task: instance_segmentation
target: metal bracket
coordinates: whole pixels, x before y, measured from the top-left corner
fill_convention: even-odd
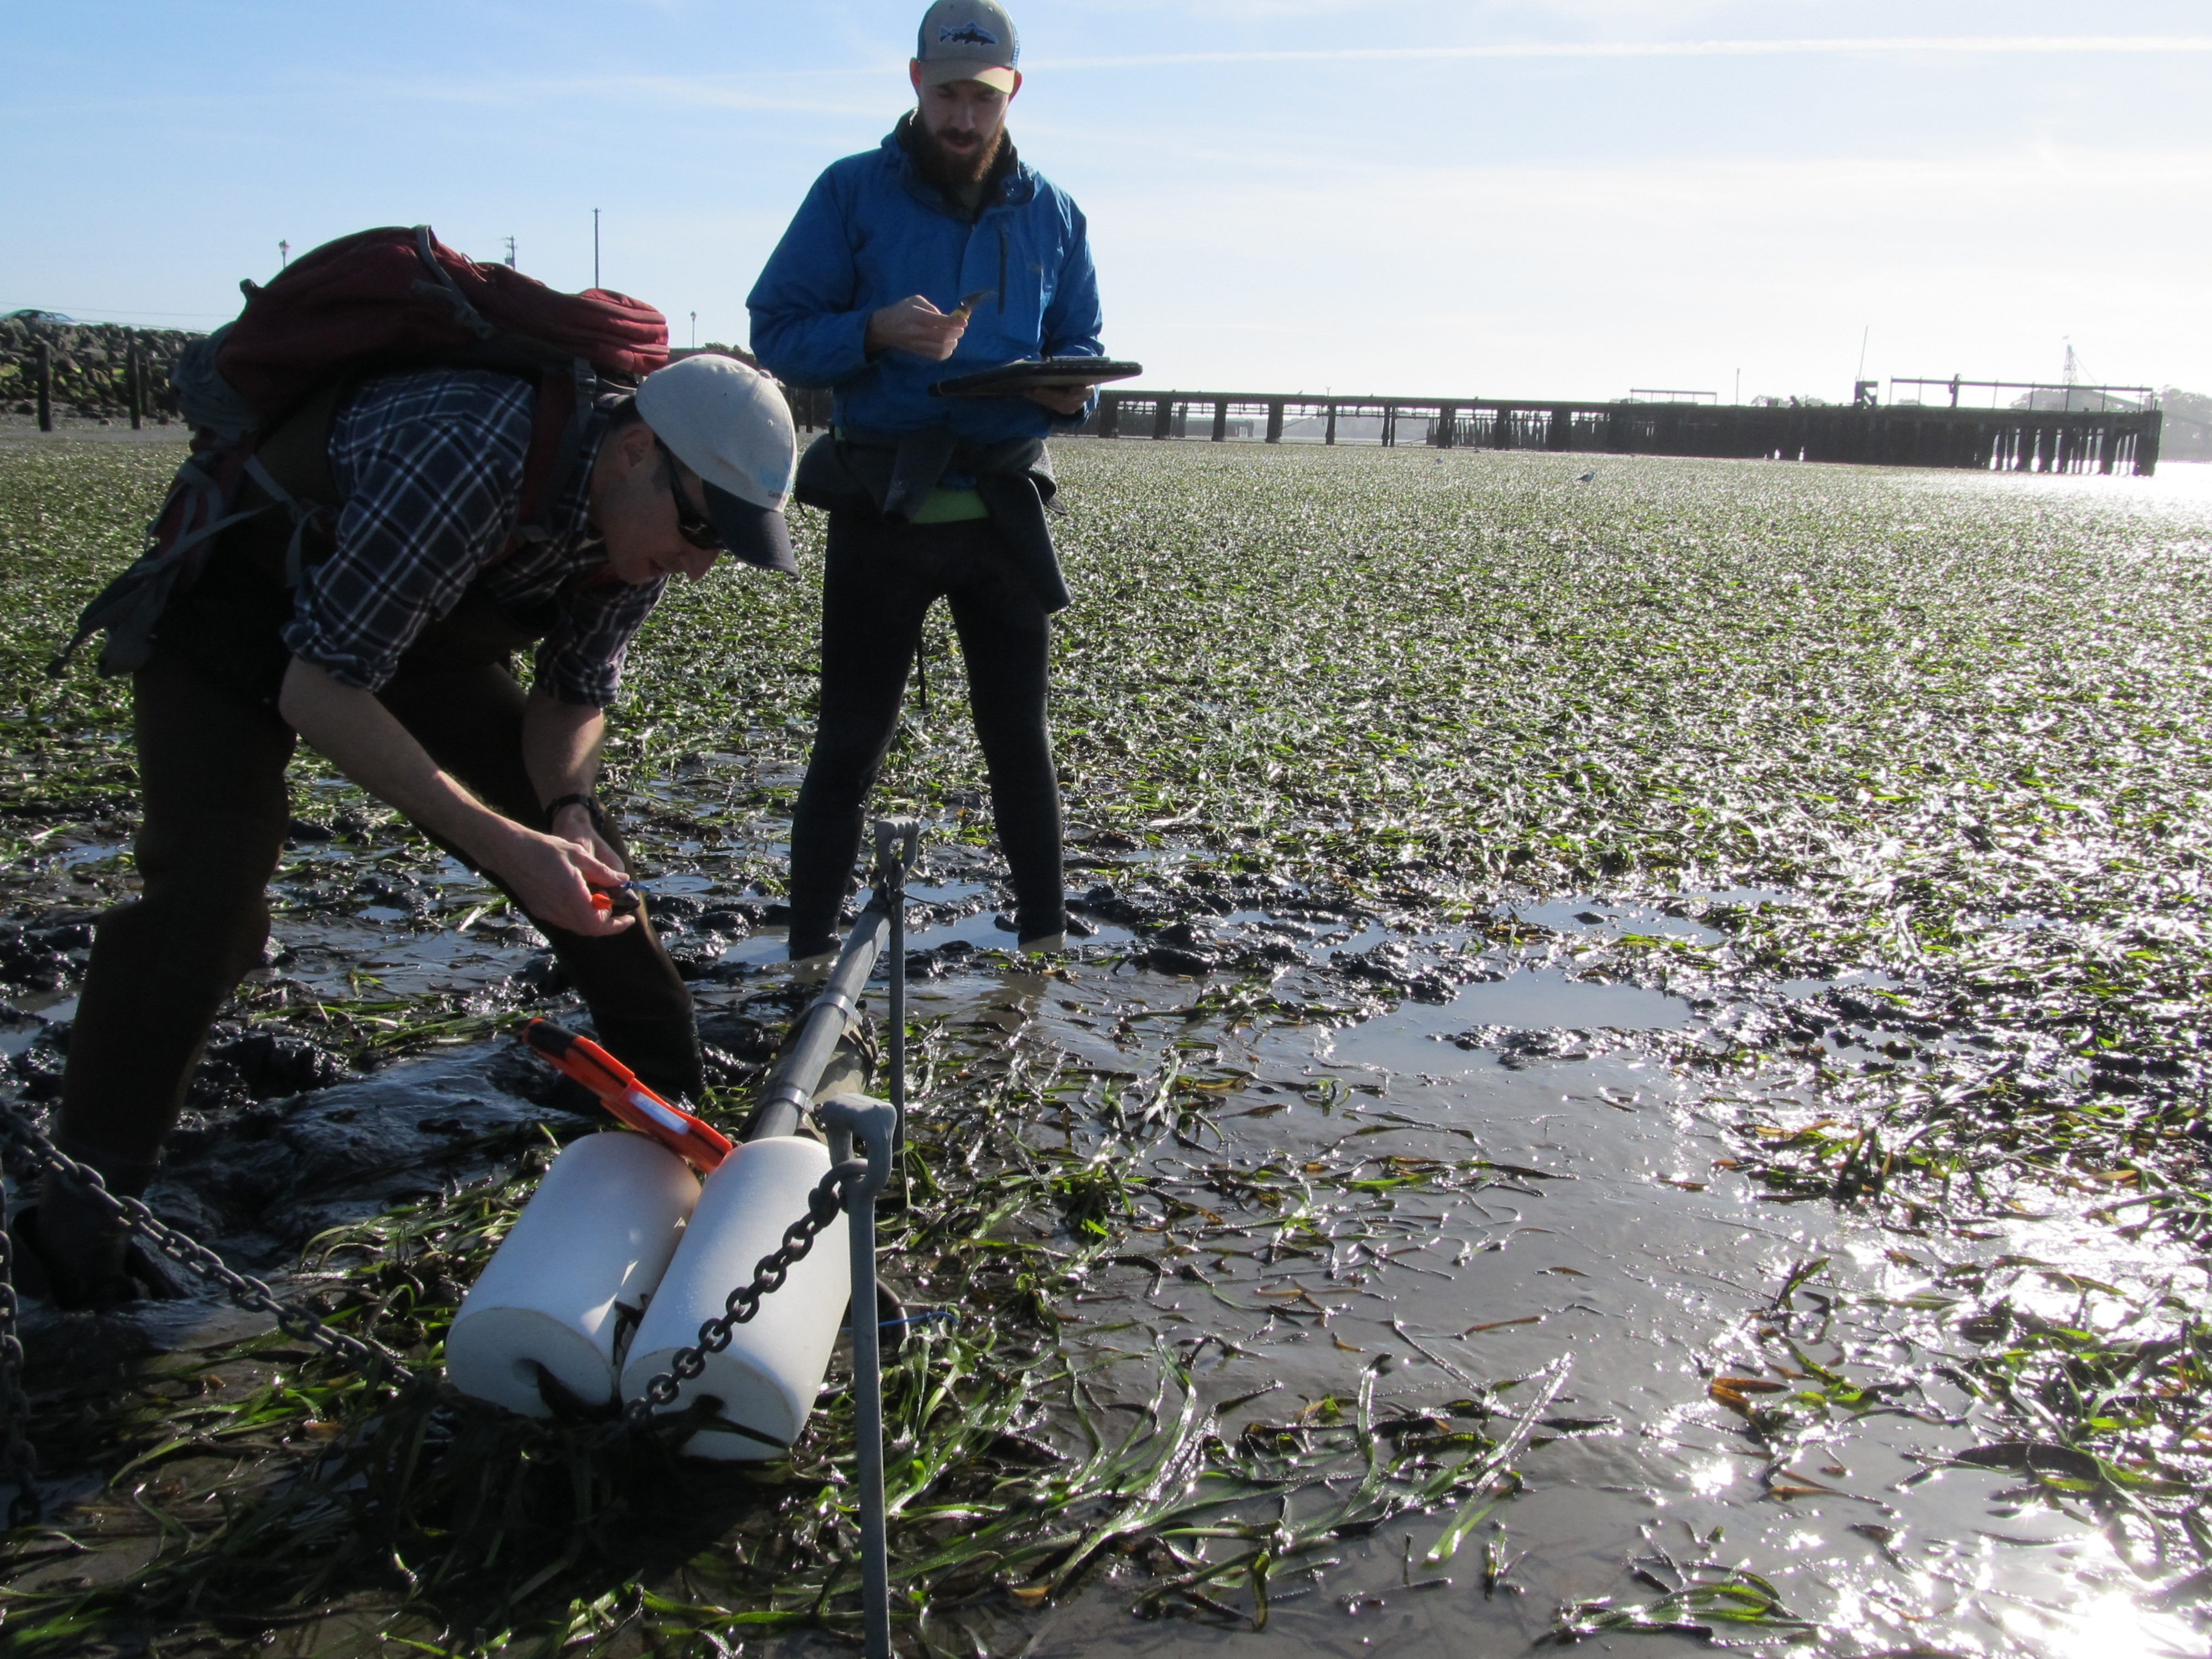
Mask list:
[[[869,1171],[858,1188],[858,1197],[870,1201],[888,1184],[891,1170],[891,1152],[897,1114],[890,1103],[853,1092],[816,1103],[815,1114],[827,1128],[849,1135],[866,1157]]]
[[[902,817],[878,820],[873,827],[878,882],[895,870],[900,878],[911,871],[917,859],[921,827],[918,818]]]

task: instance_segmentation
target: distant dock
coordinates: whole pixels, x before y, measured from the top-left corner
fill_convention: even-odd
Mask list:
[[[1677,402],[1587,402],[1107,389],[1085,432],[1101,438],[1230,441],[1410,444],[1427,447],[1808,461],[2011,471],[2153,475],[2157,464],[2163,416],[2156,408],[2082,410],[1956,408],[1917,404],[1721,405]]]

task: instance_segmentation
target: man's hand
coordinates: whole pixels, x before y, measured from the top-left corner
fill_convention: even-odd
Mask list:
[[[1082,414],[1094,386],[1086,385],[1082,386],[1033,388],[1022,394],[1031,400],[1063,416]]]
[[[441,769],[373,693],[343,685],[321,669],[295,658],[288,668],[278,701],[282,718],[356,783],[395,807],[510,888],[532,918],[589,937],[608,937],[635,926],[635,915],[604,915],[590,906],[588,880],[613,887],[626,878],[623,871],[587,844],[538,832],[494,811]],[[586,720],[570,735],[581,739]]]
[[[526,767],[542,800],[588,793],[595,779],[606,722],[598,708],[561,702],[542,683],[532,691],[523,720],[523,745]],[[553,816],[549,827],[554,842],[579,850],[597,864],[599,873],[585,870],[590,879],[605,887],[623,880],[622,860],[613,846],[597,830],[592,811],[582,803],[571,801]],[[595,925],[586,929],[548,913],[546,919],[574,931],[590,933],[620,931],[635,919],[631,915],[591,911]],[[551,872],[556,893],[552,902],[567,903],[577,896],[574,879],[557,871]],[[582,897],[588,911],[590,894],[586,890]],[[615,872],[611,882],[605,872]]]
[[[592,884],[611,889],[629,879],[620,865],[602,854],[603,842],[586,828],[583,839],[560,834],[543,835],[514,824],[494,871],[516,895],[526,913],[534,919],[582,935],[602,936],[622,932],[635,924],[635,915],[603,915],[590,903]]]
[[[933,361],[941,362],[950,358],[964,332],[967,319],[962,315],[940,312],[927,298],[916,294],[872,313],[866,328],[865,347],[872,356],[890,349],[903,351]]]
[[[550,828],[553,836],[581,847],[605,865],[619,869],[621,861],[614,850],[598,833],[588,810],[582,805],[572,804],[562,808],[553,818]]]

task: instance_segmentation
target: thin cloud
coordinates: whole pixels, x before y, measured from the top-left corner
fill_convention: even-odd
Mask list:
[[[1757,39],[1671,41],[1524,42],[1458,46],[1419,46],[1311,49],[1249,49],[1055,59],[1036,65],[1054,71],[1236,64],[1429,61],[1443,59],[1598,59],[1646,58],[1759,57],[1835,53],[1936,53],[1962,55],[2156,54],[2212,52],[2212,35],[2200,36],[1990,36]]]

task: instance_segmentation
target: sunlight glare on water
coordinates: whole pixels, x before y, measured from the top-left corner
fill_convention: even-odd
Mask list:
[[[2144,1609],[2126,1591],[2112,1590],[2060,1613],[2019,1608],[2008,1610],[2001,1620],[2008,1632],[2050,1659],[2198,1659],[2205,1651],[2204,1643],[2183,1620]]]

